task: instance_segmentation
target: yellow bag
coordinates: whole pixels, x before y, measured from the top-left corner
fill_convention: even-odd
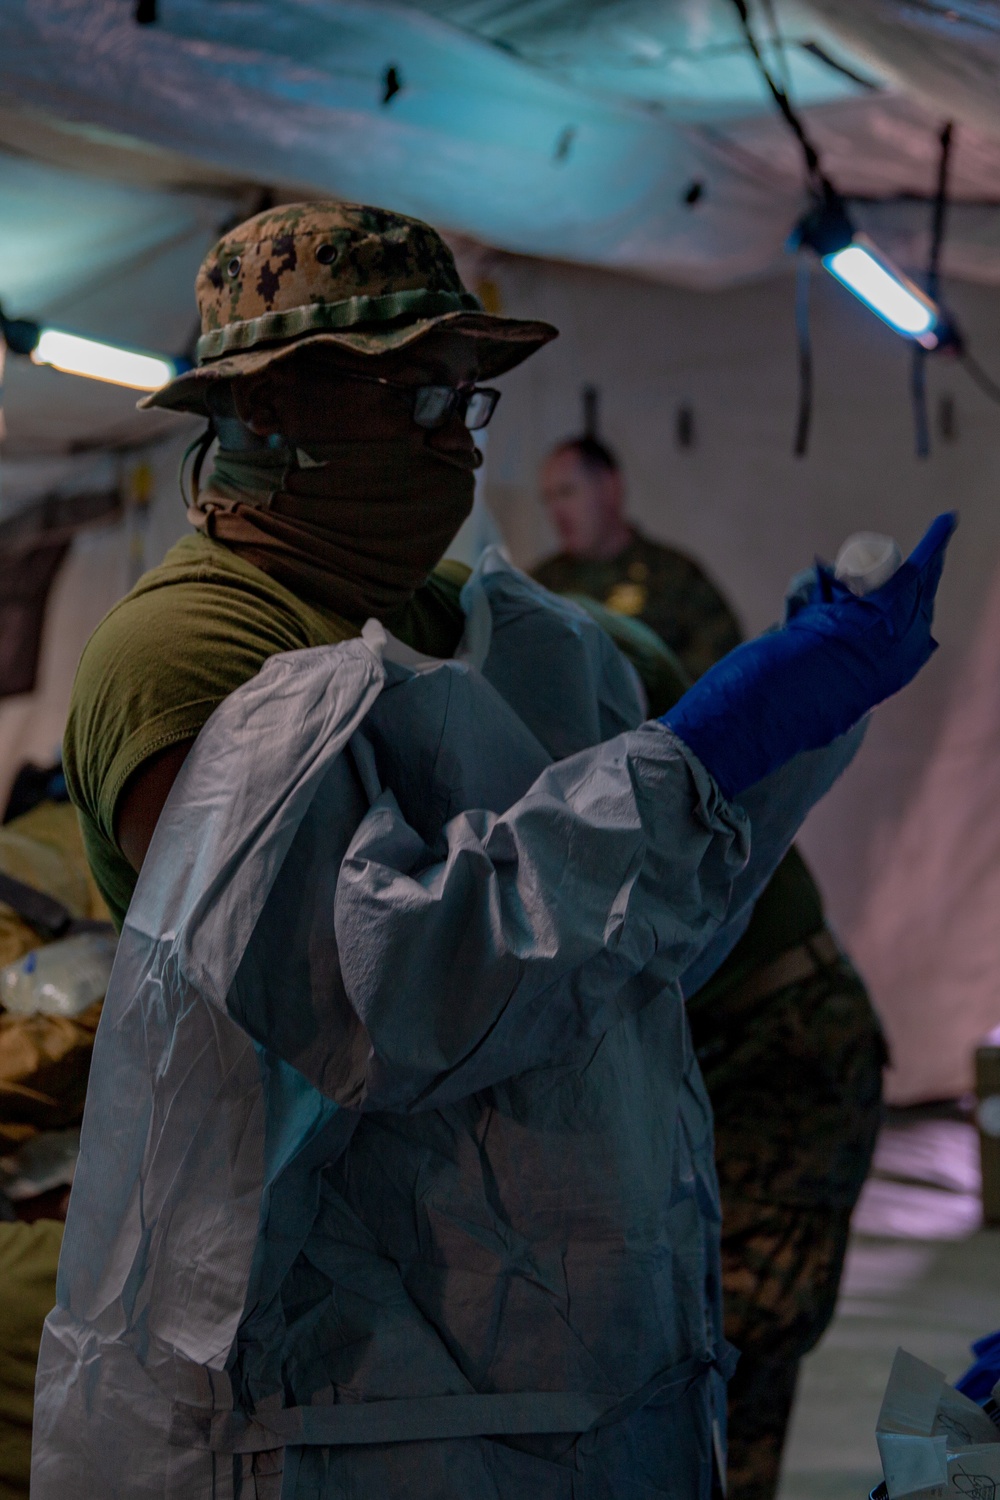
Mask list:
[[[59,1221],[40,1219],[33,1223],[0,1223],[0,1500],[28,1500],[35,1370],[43,1322],[55,1302],[56,1271],[64,1226]]]
[[[0,1152],[15,1147],[42,1130],[62,1128],[81,1118],[94,1038],[101,1009],[100,1000],[75,1018],[0,1015]],[[59,901],[74,919],[109,921],[109,914],[89,871],[75,810],[70,805],[45,802],[0,829],[0,871]],[[0,966],[14,962],[46,940],[11,907],[0,902]]]

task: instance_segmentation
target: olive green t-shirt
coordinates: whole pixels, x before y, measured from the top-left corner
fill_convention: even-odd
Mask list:
[[[276,653],[337,643],[358,635],[358,628],[336,615],[310,606],[252,564],[199,532],[184,538],[105,617],[84,649],[74,684],[64,743],[64,766],[69,794],[79,812],[87,858],[116,924],[120,929],[138,878],[114,837],[116,812],[126,781],[149,759],[165,748],[196,737],[216,707]],[[470,570],[446,560],[400,613],[384,622],[400,639],[429,656],[451,657],[466,624],[458,597]]]

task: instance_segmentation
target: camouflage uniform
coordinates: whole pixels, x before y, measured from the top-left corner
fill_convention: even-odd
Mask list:
[[[615,614],[635,618],[648,625],[679,658],[690,677],[697,677],[741,641],[740,626],[726,602],[696,562],[675,550],[652,541],[633,528],[631,542],[617,557],[604,561],[577,559],[563,553],[546,560],[534,569],[534,576],[554,593],[587,595]]]
[[[881,1075],[886,1056],[881,1031],[861,979],[822,925],[822,911],[816,896],[817,923],[807,923],[811,877],[793,849],[760,902],[750,929],[725,965],[687,1004],[694,1042],[715,1114],[716,1158],[723,1212],[722,1259],[726,1335],[742,1352],[729,1392],[729,1500],[769,1500],[774,1493],[801,1358],[818,1342],[833,1313],[847,1245],[850,1216],[868,1170],[881,1117]],[[796,918],[814,928],[792,946],[781,946],[781,929]]]
[[[868,1170],[881,1117],[881,1076],[886,1057],[882,1034],[862,981],[825,928],[821,897],[801,857],[793,848],[758,901],[748,932],[711,980],[687,1001],[694,1043],[715,1115],[716,1159],[722,1207],[722,1270],[726,1336],[742,1353],[729,1389],[728,1500],[771,1500],[777,1488],[780,1462],[802,1357],[818,1342],[833,1313],[847,1245],[850,1216]],[[651,714],[663,714],[686,686],[671,652],[655,651],[655,636],[631,619],[577,596],[633,662],[646,684]],[[687,619],[679,638],[699,640],[698,621]],[[719,618],[713,609],[706,623],[709,637]]]

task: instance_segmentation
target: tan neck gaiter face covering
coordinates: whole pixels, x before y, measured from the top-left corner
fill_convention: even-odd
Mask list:
[[[385,618],[403,606],[433,570],[472,508],[475,469],[483,461],[477,449],[467,456],[442,453],[426,444],[427,433],[417,427],[407,439],[311,444],[307,448],[219,446],[206,489],[197,495],[188,515],[193,525],[252,563],[307,602],[360,624],[370,617]],[[225,444],[232,430],[228,422],[220,422],[220,444]]]

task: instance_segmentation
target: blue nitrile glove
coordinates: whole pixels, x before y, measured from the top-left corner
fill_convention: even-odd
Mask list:
[[[1000,1330],[975,1341],[971,1349],[978,1357],[976,1361],[955,1384],[956,1388],[971,1399],[981,1404],[991,1396],[992,1390],[1000,1379]]]
[[[874,706],[901,689],[914,677],[937,647],[930,633],[934,600],[943,565],[944,552],[958,519],[951,513],[937,517],[909,558],[885,584],[865,597],[857,597],[818,563],[811,598],[793,598],[785,625],[739,647],[714,666],[661,718],[695,753],[730,799],[802,752],[827,745],[858,722]]]

